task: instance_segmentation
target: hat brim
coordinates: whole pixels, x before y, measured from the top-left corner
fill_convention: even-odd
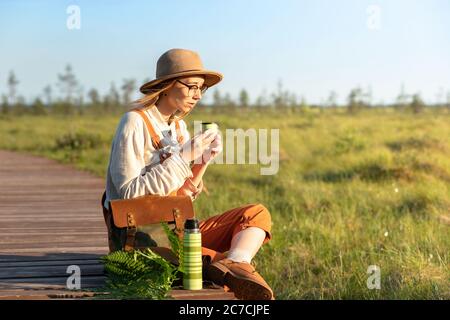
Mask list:
[[[223,79],[223,75],[218,72],[207,70],[193,70],[191,71],[185,71],[165,76],[148,82],[144,84],[140,87],[140,92],[144,94],[149,93],[149,90],[158,84],[164,81],[177,78],[191,76],[204,76],[205,80],[204,84],[208,87],[212,87]]]

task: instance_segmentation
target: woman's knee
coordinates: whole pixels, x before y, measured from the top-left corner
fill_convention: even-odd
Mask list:
[[[257,204],[252,205],[244,212],[245,220],[254,222],[251,224],[259,224],[265,227],[264,229],[269,229],[270,232],[270,228],[272,223],[271,219],[271,215],[268,209],[263,205],[259,203]]]

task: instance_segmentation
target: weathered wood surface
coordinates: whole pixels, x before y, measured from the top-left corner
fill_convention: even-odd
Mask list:
[[[103,180],[86,173],[44,158],[0,150],[0,299],[21,299],[88,298],[94,295],[88,289],[102,287],[105,279],[99,257],[108,253],[106,229],[99,201],[105,184]],[[176,299],[234,299],[234,294],[224,292],[222,288],[212,287],[199,291],[191,291],[174,288],[170,294]],[[71,265],[78,265],[81,271],[81,289],[86,289],[86,293],[67,289],[66,283],[69,276],[66,269]]]

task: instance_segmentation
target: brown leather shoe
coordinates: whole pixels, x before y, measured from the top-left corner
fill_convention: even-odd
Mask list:
[[[238,299],[247,300],[270,300],[274,299],[273,292],[272,290],[262,277],[259,275],[251,264],[244,262],[235,262],[229,259],[223,259],[208,266],[206,271],[208,279],[219,285],[228,287],[235,295]]]

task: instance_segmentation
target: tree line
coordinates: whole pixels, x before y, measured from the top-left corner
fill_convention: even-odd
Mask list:
[[[70,64],[68,64],[62,73],[57,75],[56,89],[49,84],[42,89],[42,93],[31,102],[26,102],[24,97],[18,93],[18,86],[20,82],[13,71],[9,72],[6,83],[7,92],[2,94],[0,104],[0,115],[9,115],[32,114],[38,115],[55,114],[64,114],[68,115],[90,113],[115,112],[120,113],[125,111],[133,98],[133,94],[138,89],[136,80],[130,78],[122,80],[122,84],[118,87],[112,82],[108,92],[102,96],[96,88],[90,88],[84,96],[84,91],[76,77]],[[331,91],[326,99],[317,104],[308,104],[305,98],[297,95],[284,89],[281,81],[278,81],[276,90],[270,93],[264,92],[251,102],[249,93],[244,89],[240,90],[237,98],[232,98],[229,93],[222,93],[217,89],[213,90],[211,103],[207,104],[200,102],[198,108],[232,109],[243,108],[288,108],[294,111],[300,111],[310,108],[345,108],[350,113],[354,113],[364,109],[390,106],[395,108],[407,110],[416,113],[420,113],[427,107],[445,107],[450,109],[450,90],[447,94],[446,101],[432,105],[426,105],[419,93],[407,94],[403,85],[394,103],[387,105],[373,102],[372,91],[370,87],[366,89],[359,87],[351,89],[344,104],[337,104],[338,96],[335,91]]]

